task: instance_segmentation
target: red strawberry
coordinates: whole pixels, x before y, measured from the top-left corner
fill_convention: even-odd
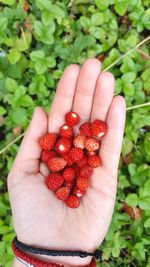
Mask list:
[[[62,156],[67,163],[68,166],[72,166],[74,162],[71,160],[68,154],[62,154]]]
[[[84,123],[79,127],[80,133],[87,137],[92,137],[91,127],[91,123],[86,123],[88,122]]]
[[[63,176],[58,173],[51,173],[53,174],[49,174],[46,179],[45,182],[48,188],[48,189],[55,190],[56,190],[61,187],[64,181],[64,180]]]
[[[78,124],[79,120],[79,116],[74,112],[68,112],[65,116],[65,118],[67,125],[72,126],[74,126]]]
[[[93,151],[98,150],[100,145],[99,142],[99,141],[94,138],[86,138],[85,147],[88,151]]]
[[[63,176],[65,180],[69,182],[73,180],[74,180],[75,176],[75,170],[74,172],[73,168],[66,168],[63,172]]]
[[[93,168],[97,168],[98,167],[102,164],[101,159],[98,155],[92,155],[94,156],[90,156],[88,159],[88,165]]]
[[[64,124],[60,129],[59,132],[61,136],[65,138],[69,138],[72,137],[73,133],[73,128],[72,127],[67,125],[68,124]]]
[[[90,267],[96,267],[97,265],[96,260],[97,259],[93,258],[91,264],[90,262]],[[86,267],[86,266],[85,265],[85,267]]]
[[[66,201],[65,202],[67,206],[71,208],[75,208],[79,207],[80,204],[79,199],[77,196],[71,195],[66,199]]]
[[[47,150],[51,150],[54,146],[57,139],[57,134],[55,133],[50,133],[48,134],[44,135],[46,136],[41,137],[40,142],[39,140],[40,145],[42,148],[43,149]]]
[[[53,172],[57,172],[63,170],[67,164],[67,163],[63,158],[57,157],[55,157],[49,160],[47,166],[48,164],[49,169]]]
[[[71,148],[71,141],[69,139],[65,138],[60,138],[57,142],[55,146],[56,151],[61,154],[61,153],[65,153],[69,152],[69,151]]]
[[[70,188],[66,187],[62,187],[58,189],[57,189],[56,193],[55,191],[56,196],[58,199],[63,201],[67,199],[70,193]]]
[[[69,152],[69,156],[72,161],[75,162],[80,161],[78,160],[82,159],[83,155],[83,152],[81,148],[72,148]]]
[[[85,191],[89,186],[89,184],[88,179],[87,179],[83,177],[78,177],[76,181],[76,184],[79,189],[83,191]]]
[[[64,184],[65,187],[69,187],[71,189],[74,185],[75,181],[73,180],[71,181],[65,181]]]
[[[87,179],[90,178],[90,177],[93,173],[93,169],[89,166],[87,165],[83,167],[80,169],[80,176],[81,176]]]
[[[57,153],[55,151],[51,150],[52,151],[47,150],[43,150],[41,154],[41,161],[45,163],[48,163],[49,159],[54,158],[52,157],[56,157]]]
[[[73,141],[74,146],[78,148],[84,149],[85,145],[86,137],[84,135],[80,134],[76,136]]]
[[[107,126],[105,122],[100,120],[94,120],[96,121],[92,122],[91,128],[92,132],[92,135],[98,138],[99,138],[105,135],[107,130]]]
[[[96,155],[97,153],[97,151],[87,151],[87,155],[90,156]]]
[[[78,167],[80,168],[86,165],[87,165],[87,159],[88,159],[86,155],[83,155],[82,159],[77,162]]]
[[[80,198],[81,197],[84,195],[85,195],[86,191],[83,191],[80,189],[75,185],[73,189],[73,194]]]
[[[80,169],[77,165],[73,165],[72,168],[75,172],[75,175],[78,176],[79,174]]]

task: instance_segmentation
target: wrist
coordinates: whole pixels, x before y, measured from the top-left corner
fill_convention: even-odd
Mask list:
[[[75,267],[81,265],[79,266],[85,266],[89,265],[91,261],[92,260],[91,258],[89,262],[89,260],[86,260],[86,263],[84,258],[83,265],[81,263],[81,261],[79,265],[77,260],[75,265],[74,263],[73,265],[72,260],[70,256],[69,262],[70,260],[71,264],[66,264],[64,260],[62,258],[62,261],[58,262],[58,259],[54,259],[56,260],[52,259],[50,262],[50,259],[47,257],[37,257],[35,258],[40,259],[48,262],[58,263],[59,265],[59,263],[63,265],[65,265],[65,267]],[[15,257],[13,263],[12,267],[25,267],[25,264],[20,261]],[[35,257],[35,255],[33,256]]]
[[[19,261],[18,260],[15,256],[12,267],[25,267],[25,265]]]
[[[19,261],[20,267],[23,265],[30,266],[39,266],[37,267],[54,266],[72,267],[81,266],[79,267],[86,266],[84,267],[96,266],[96,262],[94,257],[92,261],[92,256],[90,255],[95,255],[95,253],[89,253],[81,251],[62,251],[50,250],[38,248],[36,248],[32,246],[28,246],[22,243],[17,240],[17,237],[15,237],[12,243],[12,249],[16,258],[13,267],[18,266],[17,264],[16,266],[16,261]],[[85,257],[87,258],[82,258]]]
[[[75,266],[85,266],[89,265],[93,257],[93,256],[97,258],[99,257],[99,251],[97,250],[93,252],[84,251],[80,250],[59,250],[53,249],[41,248],[38,246],[28,245],[18,240],[17,235],[13,240],[12,244],[12,248],[16,256],[23,252],[27,257],[42,261],[49,263],[54,263],[59,265],[63,265],[68,267],[70,266],[74,267]]]

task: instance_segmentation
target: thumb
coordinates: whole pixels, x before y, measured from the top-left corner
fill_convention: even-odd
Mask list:
[[[40,137],[47,133],[47,124],[48,120],[47,119],[47,115],[44,110],[40,107],[36,107],[34,111],[32,119],[25,134],[22,142],[18,152],[17,156],[13,165],[13,169],[15,169],[25,171],[32,173],[36,172],[39,168],[39,160],[41,153],[41,148],[39,144],[39,141]]]

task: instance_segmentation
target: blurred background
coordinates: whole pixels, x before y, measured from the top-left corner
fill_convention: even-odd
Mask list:
[[[65,67],[71,63],[81,64],[87,57],[97,57],[103,64],[103,70],[109,69],[116,77],[115,95],[120,94],[125,97],[128,109],[125,132],[119,168],[117,200],[113,219],[108,233],[100,249],[103,255],[102,262],[98,263],[98,267],[150,267],[150,170],[148,164],[150,160],[150,110],[149,106],[150,86],[150,48],[149,44],[150,36],[150,0],[90,0],[65,0],[61,1],[43,0],[0,0],[0,267],[10,267],[13,256],[11,250],[11,241],[14,235],[6,183],[7,176],[21,141],[21,135],[25,130],[30,120],[34,107],[38,105],[43,106],[47,112],[55,94],[56,85]]]

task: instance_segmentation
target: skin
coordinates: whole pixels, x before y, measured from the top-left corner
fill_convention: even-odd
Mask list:
[[[8,185],[9,195],[12,209],[14,228],[19,240],[27,244],[45,248],[71,250],[83,250],[93,252],[102,242],[107,232],[111,219],[114,208],[117,184],[117,171],[124,129],[125,117],[125,102],[123,97],[119,96],[113,97],[114,85],[114,78],[112,74],[108,72],[101,72],[101,63],[96,59],[87,59],[81,67],[77,65],[71,65],[66,68],[58,84],[56,94],[48,116],[40,106],[35,109],[31,122],[26,132],[18,153],[8,177]],[[105,120],[108,126],[108,131],[101,144],[100,155],[102,159],[103,165],[95,170],[90,182],[90,187],[87,193],[82,200],[79,209],[71,209],[66,207],[62,202],[57,200],[53,193],[47,189],[44,183],[45,177],[49,172],[45,165],[39,162],[41,151],[39,144],[39,138],[48,132],[57,132],[59,128],[64,122],[64,115],[71,110],[77,112],[81,118],[80,123],[97,119]],[[42,258],[48,261],[65,264],[67,266],[83,266],[90,263],[91,259],[90,257],[83,259],[76,257],[47,257],[43,256]],[[13,266],[22,267],[22,264],[15,260]]]

